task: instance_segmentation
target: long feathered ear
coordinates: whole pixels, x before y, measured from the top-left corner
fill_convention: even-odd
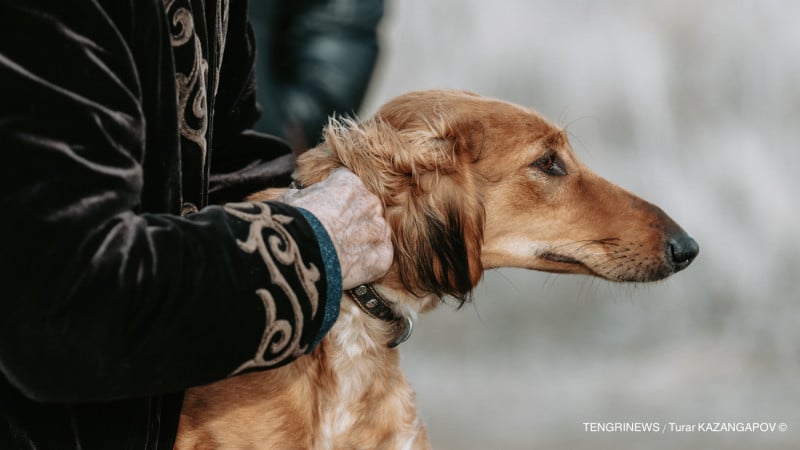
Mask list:
[[[481,123],[441,114],[403,122],[397,129],[407,139],[408,151],[424,158],[428,164],[409,164],[402,158],[395,158],[395,170],[406,174],[409,185],[405,198],[387,212],[387,217],[394,230],[396,261],[399,278],[406,288],[414,292],[420,290],[440,296],[449,295],[465,302],[483,274],[480,255],[483,237],[485,214],[481,196],[483,180],[478,177],[471,165],[480,157],[485,131]],[[393,121],[384,109],[377,120]]]
[[[449,295],[465,302],[483,273],[480,257],[483,234],[484,209],[473,183],[468,179],[471,175],[457,172],[443,173],[418,174],[416,182],[410,187],[406,201],[387,209],[387,218],[394,231],[394,240],[396,259],[396,269],[400,280],[406,288],[417,295],[431,293],[439,297]]]
[[[418,295],[434,294],[439,297],[449,295],[465,302],[483,273],[480,256],[485,215],[480,193],[482,180],[478,179],[472,167],[483,131],[478,123],[439,121],[434,122],[420,121],[411,126],[396,127],[379,114],[375,119],[359,122],[352,120],[332,120],[324,132],[324,143],[298,158],[297,179],[306,185],[321,181],[335,167],[348,167],[384,202],[387,220],[392,228],[396,259],[387,277],[396,277],[407,290]]]

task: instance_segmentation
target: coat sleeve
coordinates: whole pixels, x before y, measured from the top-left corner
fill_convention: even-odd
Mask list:
[[[296,209],[276,203],[236,203],[210,207],[187,217],[139,213],[145,126],[137,77],[129,48],[97,2],[89,0],[76,2],[0,0],[0,146],[4,157],[0,169],[0,283],[4,287],[0,299],[0,368],[7,379],[29,398],[42,401],[100,401],[179,390],[252,369],[281,366],[313,348],[330,310],[328,279],[334,279],[323,263],[326,242],[320,243],[313,218]]]

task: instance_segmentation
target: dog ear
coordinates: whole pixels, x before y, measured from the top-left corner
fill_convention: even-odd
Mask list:
[[[471,186],[462,184],[463,177],[456,173],[442,175],[430,174],[420,176],[416,184],[410,187],[406,200],[387,210],[387,218],[394,231],[394,237],[396,270],[400,280],[407,289],[416,294],[432,293],[439,297],[450,295],[464,302],[468,299],[473,287],[478,283],[483,271],[480,256],[484,216],[483,206]]]
[[[437,124],[428,123],[422,128],[408,126],[398,132],[406,137],[407,147],[413,158],[394,157],[394,170],[405,175],[408,185],[405,197],[392,208],[387,208],[387,218],[393,228],[397,270],[401,282],[412,292],[419,290],[440,296],[449,295],[465,302],[483,274],[480,255],[482,245],[485,214],[481,196],[483,180],[478,178],[472,166],[482,148],[484,131],[480,122],[440,120]]]
[[[437,126],[420,122],[421,126],[408,126],[398,129],[379,116],[374,119],[360,122],[348,119],[332,120],[324,131],[324,143],[298,157],[296,177],[304,186],[323,180],[335,167],[346,167],[356,174],[370,191],[378,195],[384,203],[387,220],[392,228],[395,259],[392,271],[407,290],[418,295],[431,293],[441,297],[448,295],[465,301],[483,273],[480,256],[485,215],[478,180],[471,166],[475,158],[474,151],[484,132],[477,123],[439,121]]]

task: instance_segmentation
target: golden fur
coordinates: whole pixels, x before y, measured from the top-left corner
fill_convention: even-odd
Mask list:
[[[369,189],[383,200],[387,222],[392,226],[396,258],[387,276],[374,285],[400,314],[412,316],[431,309],[447,294],[465,301],[487,268],[514,266],[554,272],[589,274],[616,281],[648,281],[661,279],[678,270],[665,252],[669,237],[684,232],[659,209],[596,175],[578,161],[571,149],[564,131],[550,124],[534,111],[501,101],[457,91],[430,91],[407,94],[387,103],[374,118],[359,123],[351,120],[330,121],[322,144],[299,157],[296,178],[305,186],[323,180],[332,170],[344,166],[357,174]],[[413,390],[400,372],[398,351],[385,346],[392,333],[388,324],[366,316],[347,295],[342,300],[340,318],[315,352],[279,369],[243,375],[186,391],[176,448],[273,449],[429,449],[426,431],[417,414]],[[272,199],[280,192],[275,190],[257,194],[254,199]]]

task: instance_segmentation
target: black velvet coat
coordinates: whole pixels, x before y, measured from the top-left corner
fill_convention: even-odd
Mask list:
[[[287,147],[273,139],[247,130],[257,117],[252,81],[253,51],[246,21],[246,3],[233,0],[0,0],[0,313],[0,448],[171,449],[183,389],[249,370],[279,366],[309,351],[337,312],[340,291],[337,261],[331,265],[330,242],[313,218],[283,204],[224,204],[271,183],[284,184],[293,164]]]

